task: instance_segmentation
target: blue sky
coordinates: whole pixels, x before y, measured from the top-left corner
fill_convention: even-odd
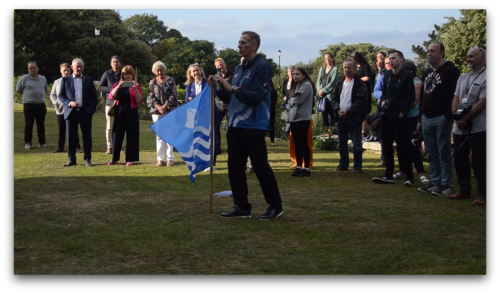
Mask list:
[[[319,10],[315,9],[306,10],[290,9],[242,9],[228,10],[220,9],[208,10],[200,9],[196,10],[174,9],[167,10],[151,9],[138,10],[134,9],[118,9],[123,20],[135,14],[149,13],[157,16],[166,26],[179,30],[182,34],[190,39],[205,39],[215,43],[217,49],[228,47],[236,49],[238,40],[242,30],[253,30],[261,36],[261,50],[268,56],[278,61],[277,51],[282,50],[281,65],[295,64],[300,61],[307,62],[319,56],[319,50],[327,47],[327,45],[343,42],[346,44],[369,43],[397,48],[403,52],[407,58],[413,58],[417,56],[411,52],[411,44],[420,45],[428,39],[428,35],[433,29],[435,24],[439,25],[447,21],[444,17],[452,17],[459,18],[461,15],[458,9],[404,9],[394,10],[384,9],[380,10],[368,9],[364,10],[340,9]]]

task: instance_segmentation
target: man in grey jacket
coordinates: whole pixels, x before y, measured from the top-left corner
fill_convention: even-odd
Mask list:
[[[115,55],[111,57],[111,70],[105,71],[101,78],[99,85],[99,89],[105,96],[105,105],[106,127],[106,133],[107,149],[106,154],[112,154],[112,132],[114,120],[114,117],[107,115],[107,114],[113,103],[113,101],[108,96],[112,89],[114,84],[120,81],[121,77],[121,61],[120,57]]]
[[[60,65],[60,70],[62,77],[54,81],[52,89],[50,95],[50,99],[52,103],[55,107],[55,110],[57,118],[57,122],[59,131],[58,142],[58,146],[56,150],[51,152],[54,153],[64,152],[64,146],[66,130],[66,122],[63,116],[63,105],[61,101],[59,101],[58,97],[60,90],[60,86],[62,78],[71,74],[71,69],[69,64],[64,63]],[[77,146],[76,151],[78,153],[82,153],[79,142],[79,138],[77,133],[76,139],[77,137],[76,146]]]

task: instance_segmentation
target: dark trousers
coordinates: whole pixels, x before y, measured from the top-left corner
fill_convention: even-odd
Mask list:
[[[331,102],[327,99],[326,100],[326,108],[324,112],[322,112],[323,125],[326,126],[333,126],[335,123],[335,119],[334,112],[331,106]]]
[[[387,114],[382,116],[381,130],[383,150],[386,166],[385,177],[392,179],[394,170],[394,156],[393,147],[394,135],[396,138],[397,150],[400,159],[399,162],[401,170],[405,172],[407,180],[413,180],[413,176],[411,166],[410,141],[407,135],[407,120],[406,116],[390,120],[387,118]]]
[[[455,164],[454,163],[457,176],[457,181],[460,187],[459,192],[471,195],[471,186],[470,181],[471,175],[469,157],[470,152],[472,151],[472,167],[477,183],[477,196],[479,197],[486,198],[486,131],[481,131],[483,132],[472,133],[468,136],[467,134],[461,135],[453,134],[453,148]]]
[[[59,133],[58,138],[58,148],[63,149],[64,149],[64,147],[66,136],[66,122],[64,119],[64,115],[62,114],[60,115],[56,115],[57,117],[57,121]],[[79,137],[78,132],[76,137],[77,139],[76,144],[76,148],[80,148]]]
[[[418,117],[413,117],[411,118],[407,118],[407,136],[410,141],[409,147],[410,147],[411,158],[411,162],[412,162],[418,174],[423,173],[424,173],[423,160],[422,154],[421,151],[421,145],[414,146],[411,142],[412,133],[416,130],[418,122]],[[400,161],[401,160],[399,152],[398,153],[398,161]],[[399,171],[404,171],[401,169],[402,165],[400,163],[400,165]]]
[[[217,137],[215,146],[216,152],[216,154],[218,154],[222,152],[221,147],[221,124],[224,117],[227,116],[227,111],[219,111],[220,115],[219,119],[215,118],[216,130]]]
[[[76,162],[76,142],[78,139],[78,125],[79,123],[82,134],[83,145],[84,153],[84,161],[91,160],[92,142],[92,136],[91,132],[92,126],[92,118],[93,114],[87,116],[84,112],[82,108],[74,108],[69,115],[66,120],[67,135],[68,155],[69,161]]]
[[[229,127],[227,134],[228,150],[228,167],[229,179],[232,191],[234,204],[244,211],[251,211],[251,205],[248,201],[248,189],[246,177],[246,169],[247,157],[250,157],[254,169],[262,190],[264,197],[270,208],[281,209],[282,203],[277,183],[273,172],[268,162],[267,151],[265,140],[266,130],[248,129]]]
[[[39,144],[44,144],[46,143],[44,122],[47,111],[45,104],[37,104],[23,103],[23,110],[25,118],[25,126],[24,130],[25,138],[24,136],[25,143],[32,143],[33,133],[33,127],[36,119],[37,133],[39,141]]]
[[[112,161],[120,161],[120,154],[124,140],[125,134],[126,133],[127,140],[126,147],[126,162],[132,162],[139,161],[139,125],[138,108],[133,109],[128,105],[121,105],[121,103],[116,107],[112,133],[113,155]]]
[[[310,168],[310,150],[308,142],[308,132],[309,128],[310,120],[305,120],[303,121],[290,122],[290,126],[294,144],[295,148],[295,153],[297,164],[297,166],[304,166],[304,168]]]

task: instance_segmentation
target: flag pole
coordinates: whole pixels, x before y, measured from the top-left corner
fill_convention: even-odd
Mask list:
[[[209,213],[212,213],[212,204],[213,188],[212,190],[213,184],[213,163],[214,141],[214,129],[213,125],[214,117],[214,92],[212,87],[210,85],[210,167],[209,165],[210,171],[210,184],[209,188],[210,198],[209,209]]]

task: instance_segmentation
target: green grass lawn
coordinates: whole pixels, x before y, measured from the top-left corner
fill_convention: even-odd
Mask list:
[[[92,162],[97,166],[88,169],[83,163],[83,154],[77,154],[78,166],[67,168],[61,166],[68,161],[66,153],[50,154],[57,146],[57,126],[55,112],[49,108],[45,122],[48,149],[38,148],[36,126],[34,130],[33,150],[24,150],[24,118],[21,104],[14,104],[14,274],[23,274],[308,274],[469,274],[486,275],[486,208],[471,205],[472,200],[454,201],[417,192],[418,182],[414,188],[405,188],[401,180],[390,186],[372,184],[371,177],[383,175],[383,169],[377,166],[380,156],[365,151],[363,158],[363,173],[333,172],[340,158],[337,151],[314,151],[314,166],[311,178],[291,178],[288,142],[278,140],[275,148],[268,147],[269,161],[275,173],[283,201],[284,215],[274,221],[261,221],[257,218],[267,209],[257,178],[253,173],[247,175],[253,215],[252,219],[220,219],[218,214],[232,209],[232,198],[213,198],[213,213],[209,213],[209,174],[201,172],[193,183],[189,180],[188,169],[176,153],[176,166],[156,168],[155,138],[147,121],[140,120],[140,161],[135,166],[125,167],[125,157],[116,166],[107,166],[112,156],[105,154],[105,116],[101,113],[94,114]],[[226,155],[219,155],[214,177],[214,191],[229,190]],[[223,151],[226,145],[224,136]]]

